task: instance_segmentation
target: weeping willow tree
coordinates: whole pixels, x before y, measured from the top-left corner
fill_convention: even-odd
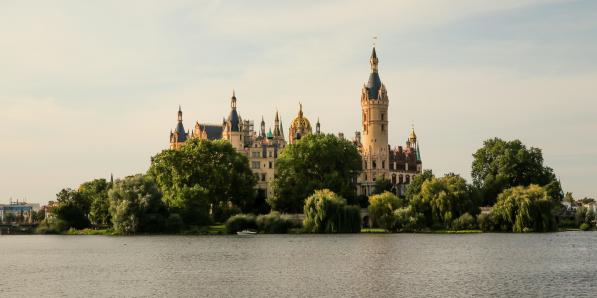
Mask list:
[[[313,195],[309,196],[306,200],[303,210],[305,216],[303,224],[306,232],[315,233],[353,233],[360,232],[361,223],[360,218],[360,209],[356,206],[346,206],[346,200],[328,189],[316,190]]]
[[[421,190],[418,194],[414,195],[410,203],[415,211],[424,215],[427,226],[433,228],[450,228],[457,219],[464,214],[468,213],[474,215],[479,214],[479,198],[474,189],[459,175],[449,174],[439,178],[432,177],[424,181],[421,186]]]
[[[522,232],[542,232],[553,231],[557,228],[556,213],[558,206],[557,199],[554,199],[546,188],[534,184],[529,186],[518,186],[507,189],[498,196],[497,201],[493,208],[492,213],[496,228],[503,231]]]

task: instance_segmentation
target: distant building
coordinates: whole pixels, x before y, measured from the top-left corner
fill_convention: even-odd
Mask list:
[[[27,203],[22,201],[20,202],[17,200],[16,202],[10,201],[9,204],[0,204],[0,221],[3,222],[11,221],[12,222],[26,222],[31,223],[33,220],[33,212],[36,212],[40,210],[40,205],[36,203],[32,204]]]

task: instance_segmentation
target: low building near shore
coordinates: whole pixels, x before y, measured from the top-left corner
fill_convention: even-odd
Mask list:
[[[31,204],[19,200],[15,201],[10,200],[8,204],[0,204],[0,221],[4,223],[9,222],[20,222],[33,223],[33,212],[38,212],[40,209],[40,204],[35,203]]]

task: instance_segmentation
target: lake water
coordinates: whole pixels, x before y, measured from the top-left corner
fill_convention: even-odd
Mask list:
[[[187,296],[242,297],[325,297],[329,296],[362,297],[454,297],[507,296],[511,297],[538,296],[597,296],[597,232],[568,232],[543,234],[479,234],[457,235],[421,234],[295,235],[217,236],[149,236],[125,237],[95,236],[0,236],[0,297],[70,296],[83,297],[98,296],[130,296],[183,297]]]

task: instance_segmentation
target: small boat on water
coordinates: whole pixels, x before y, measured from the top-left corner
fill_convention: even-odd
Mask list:
[[[253,231],[247,230],[242,230],[244,231],[239,231],[238,230],[237,235],[245,236],[250,235],[254,235],[258,233]]]

